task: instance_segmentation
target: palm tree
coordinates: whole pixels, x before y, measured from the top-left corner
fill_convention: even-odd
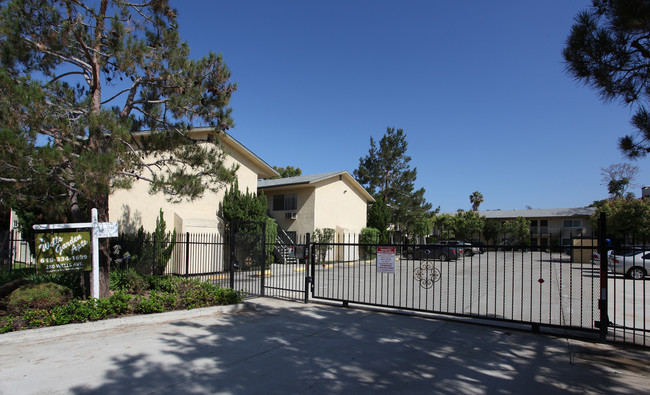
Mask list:
[[[469,197],[473,212],[474,211],[478,211],[480,205],[484,200],[484,198],[482,194],[478,191],[474,191]]]

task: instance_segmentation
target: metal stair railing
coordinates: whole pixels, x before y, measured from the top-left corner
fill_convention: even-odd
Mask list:
[[[282,229],[279,224],[277,228],[278,230],[276,240],[276,244],[275,248],[278,255],[283,263],[297,263],[298,259],[292,254],[292,250],[295,252],[296,243],[290,238],[283,228]]]

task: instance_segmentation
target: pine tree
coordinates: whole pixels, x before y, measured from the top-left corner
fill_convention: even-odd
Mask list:
[[[233,180],[235,168],[224,167],[224,153],[216,144],[196,142],[189,137],[188,130],[195,124],[213,127],[215,136],[233,126],[228,102],[236,86],[229,82],[230,74],[220,55],[212,53],[195,60],[190,58],[190,48],[179,36],[176,13],[165,0],[148,1],[100,0],[95,2],[30,0],[11,0],[2,3],[0,10],[0,191],[2,204],[21,209],[39,208],[49,215],[70,222],[88,221],[91,208],[98,208],[99,221],[108,221],[108,197],[114,189],[130,187],[136,179],[150,182],[152,192],[163,191],[172,201],[197,198],[206,190],[214,190]],[[100,296],[108,293],[108,243],[104,240],[100,262]],[[140,130],[153,130],[145,139],[134,136]]]
[[[411,158],[406,154],[407,148],[406,135],[402,129],[388,128],[378,145],[371,136],[369,154],[360,158],[359,167],[354,171],[354,175],[358,182],[377,200],[382,200],[391,212],[391,222],[397,230],[408,233],[412,233],[423,217],[430,217],[432,205],[426,202],[424,188],[415,190],[414,184],[417,174],[417,168],[410,169]]]
[[[606,101],[619,99],[625,103],[636,107],[636,112],[631,121],[636,130],[635,134],[625,136],[619,139],[619,148],[630,158],[644,157],[650,150],[650,114],[645,107],[650,100],[650,5],[649,1],[623,0],[593,0],[593,6],[577,15],[563,53],[568,72],[577,79],[595,88]]]

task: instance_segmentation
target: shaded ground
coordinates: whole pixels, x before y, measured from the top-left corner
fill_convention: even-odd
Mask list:
[[[251,302],[258,310],[225,314],[222,307],[194,310],[5,334],[0,336],[0,393],[70,393],[74,394],[163,393],[378,393],[454,393],[471,394],[494,393],[642,393],[650,387],[650,376],[644,368],[650,360],[650,350],[597,344],[557,337],[453,322],[312,304],[307,305],[268,299],[256,299]]]

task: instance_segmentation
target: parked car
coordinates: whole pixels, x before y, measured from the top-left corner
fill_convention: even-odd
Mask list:
[[[471,243],[472,247],[472,249],[476,248],[478,249],[478,253],[481,254],[485,252],[486,250],[486,246],[484,242],[480,242],[473,242]]]
[[[594,251],[592,255],[592,263],[595,264],[599,264],[600,262],[600,255],[598,251]],[[609,259],[613,254],[614,256],[614,250],[608,250],[607,253],[607,259]]]
[[[429,260],[433,259],[446,261],[447,260],[454,260],[462,256],[462,251],[454,246],[448,246],[440,244],[428,244],[424,245],[417,245],[409,246],[404,254],[405,259]]]
[[[480,254],[480,249],[477,247],[473,247],[471,243],[464,242],[456,240],[447,240],[439,242],[439,244],[451,246],[456,246],[463,251],[461,253],[466,256],[471,256],[475,254]]]
[[[623,255],[617,255],[615,253],[609,257],[609,270],[614,273],[623,274],[627,277],[634,279],[642,279],[647,276],[650,265],[650,250],[634,250]]]

